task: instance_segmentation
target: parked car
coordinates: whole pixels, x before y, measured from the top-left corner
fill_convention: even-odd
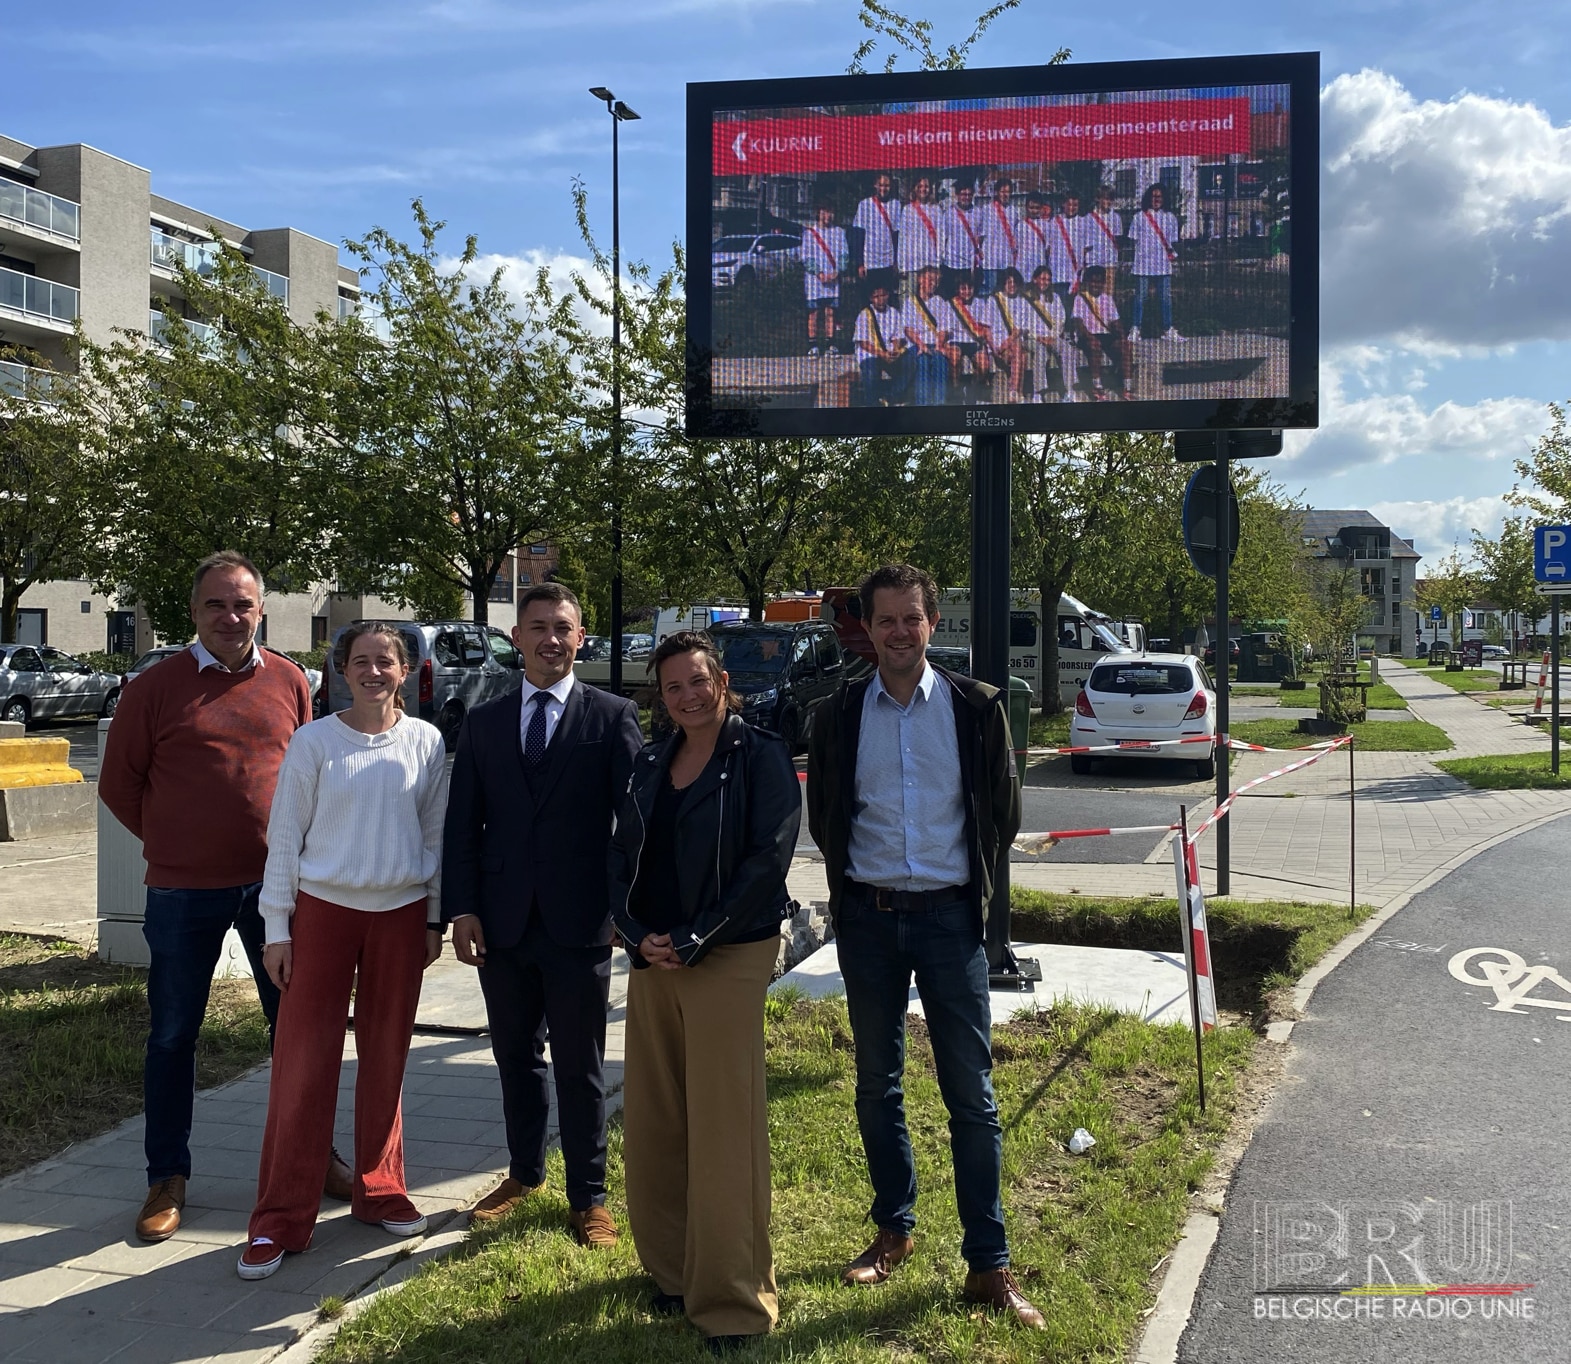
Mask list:
[[[188,649],[190,645],[165,645],[154,647],[140,656],[123,676],[123,681],[127,682],[159,663]],[[305,672],[312,699],[312,712],[314,717],[319,718],[325,713],[326,697],[323,687],[324,673],[320,670],[297,664]]]
[[[834,694],[842,680],[872,671],[858,656],[844,653],[832,627],[822,621],[780,622],[736,622],[718,623],[709,631],[721,653],[731,688],[741,695],[745,722],[781,734],[796,752],[805,747],[815,708]],[[657,738],[670,730],[669,718],[656,695],[650,730]]]
[[[1237,667],[1241,657],[1241,648],[1239,639],[1234,638],[1229,640],[1228,656],[1230,665]],[[1208,666],[1215,667],[1216,663],[1216,646],[1214,642],[1206,647],[1204,655],[1204,661]]]
[[[969,648],[929,645],[925,652],[927,659],[936,666],[956,674],[969,677],[971,665]]]
[[[1185,737],[1203,737],[1213,742],[1153,749],[1135,746],[1104,754],[1070,756],[1071,771],[1079,775],[1089,774],[1094,758],[1156,757],[1174,761],[1193,762],[1197,776],[1207,780],[1215,775],[1216,696],[1205,665],[1190,655],[1149,653],[1102,662],[1094,667],[1076,699],[1070,730],[1070,745],[1146,744]]]
[[[464,718],[473,707],[519,689],[523,678],[522,658],[509,637],[497,627],[460,621],[417,622],[389,621],[403,632],[413,665],[403,690],[407,712],[437,725],[450,752],[456,747]],[[335,714],[352,704],[348,684],[333,664],[330,650],[327,673],[327,711]],[[334,634],[335,645],[343,629]]]
[[[1502,645],[1486,643],[1482,647],[1482,657],[1486,659],[1507,659],[1511,657],[1510,650]]]
[[[794,266],[799,268],[801,263],[801,236],[772,231],[764,234],[746,234],[723,236],[711,244],[712,284],[716,290],[731,288],[746,289],[767,281],[783,277]]]
[[[117,707],[123,683],[119,674],[99,672],[71,656],[49,646],[0,644],[0,719],[26,724],[45,719],[82,715],[112,716]]]

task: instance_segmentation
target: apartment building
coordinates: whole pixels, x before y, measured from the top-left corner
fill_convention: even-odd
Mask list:
[[[119,328],[158,334],[164,308],[186,315],[175,265],[181,263],[202,274],[213,268],[219,238],[237,248],[298,324],[309,324],[322,311],[343,318],[359,306],[359,274],[340,264],[338,246],[293,228],[248,229],[208,211],[154,194],[151,171],[82,143],[38,148],[0,134],[0,343],[54,369],[67,365],[67,342],[78,321],[88,339],[107,344]],[[85,579],[35,585],[22,599],[20,641],[52,644],[69,652],[141,650],[155,642],[146,616],[93,590]],[[388,602],[333,592],[329,583],[267,598],[266,640],[275,647],[307,650],[340,625],[363,615],[404,615]],[[0,361],[0,384],[16,390],[37,380],[24,360]]]
[[[1359,638],[1369,640],[1377,652],[1414,657],[1415,639],[1411,626],[1416,599],[1416,566],[1421,557],[1411,544],[1365,510],[1309,510],[1302,514],[1301,531],[1304,548],[1313,558],[1344,563],[1358,574],[1360,590],[1370,603],[1369,619]]]

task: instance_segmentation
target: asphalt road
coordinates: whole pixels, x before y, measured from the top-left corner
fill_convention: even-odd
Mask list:
[[[1561,818],[1478,856],[1409,903],[1316,989],[1309,1018],[1295,1025],[1286,1076],[1236,1173],[1217,1242],[1178,1352],[1182,1364],[1323,1364],[1566,1360],[1571,1357],[1571,1192],[1564,1174],[1571,1109],[1571,957],[1563,885],[1571,860],[1571,823]],[[1337,1296],[1336,1287],[1421,1284],[1523,1285],[1514,1294]],[[1527,999],[1506,1012],[1495,1006],[1514,989]],[[1472,949],[1494,950],[1460,961]]]
[[[98,775],[98,719],[80,720],[45,720],[29,726],[27,737],[46,738],[66,738],[70,744],[69,765],[82,772],[84,779],[89,782],[96,782]]]

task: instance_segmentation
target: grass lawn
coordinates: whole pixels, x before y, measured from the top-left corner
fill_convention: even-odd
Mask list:
[[[103,964],[76,944],[25,935],[0,935],[0,1176],[4,1176],[107,1129],[141,1111],[143,1059],[148,1026],[145,975],[127,968]],[[267,1059],[267,1028],[250,980],[215,980],[207,1017],[198,1040],[198,1087],[218,1085]]]
[[[1550,753],[1547,745],[1543,752],[1522,754],[1498,755],[1439,761],[1436,766],[1476,788],[1486,790],[1571,788],[1571,745],[1562,754],[1561,769],[1558,775],[1550,772]]]
[[[994,1031],[995,1082],[1004,1131],[1004,1198],[1014,1265],[1026,1292],[1048,1316],[1046,1333],[1026,1332],[960,1300],[963,1276],[947,1127],[924,1026],[912,1021],[906,1078],[907,1107],[920,1187],[916,1254],[888,1284],[866,1291],[840,1286],[839,1271],[871,1239],[865,1166],[853,1110],[854,1060],[844,1002],[781,997],[770,1001],[767,1034],[774,1197],[772,1235],[782,1317],[777,1331],[737,1358],[814,1361],[1116,1361],[1124,1359],[1152,1296],[1151,1271],[1170,1249],[1229,1119],[1238,1080],[1252,1055],[1256,1036],[1243,1026],[1221,1027],[1206,1038],[1208,1114],[1196,1105],[1193,1035],[1183,1026],[1152,1027],[1126,1015],[1064,1005]],[[611,1364],[708,1359],[702,1342],[685,1320],[651,1317],[646,1303],[653,1290],[625,1228],[619,1126],[613,1125],[607,1183],[624,1235],[613,1252],[585,1254],[565,1236],[559,1153],[553,1152],[547,1193],[493,1228],[472,1233],[463,1249],[370,1304],[317,1357],[326,1364],[354,1361],[590,1361]],[[1079,1125],[1098,1138],[1088,1157],[1072,1157],[1063,1145]]]
[[[1052,716],[1044,716],[1039,712],[1033,710],[1029,733],[1029,747],[1063,747],[1069,744],[1070,711],[1064,710]]]
[[[1454,673],[1441,668],[1425,668],[1422,675],[1427,679],[1444,684],[1459,692],[1467,693],[1480,692],[1495,692],[1499,690],[1501,679],[1500,673],[1487,669],[1465,669]]]
[[[1347,905],[1308,902],[1207,899],[1206,908],[1212,944],[1218,1004],[1222,1010],[1250,1016],[1259,1027],[1272,1020],[1275,993],[1296,982],[1326,951],[1372,913],[1371,906],[1362,905],[1352,914]],[[1172,897],[1101,898],[1012,887],[1011,937],[1020,941],[1171,951],[1181,950],[1177,901]]]
[[[1357,748],[1362,751],[1403,751],[1426,752],[1442,751],[1452,747],[1451,741],[1439,727],[1418,720],[1402,721],[1372,720],[1350,726]],[[1300,733],[1294,720],[1263,719],[1240,722],[1229,726],[1233,737],[1249,742],[1277,748],[1297,748],[1320,741],[1317,737]]]

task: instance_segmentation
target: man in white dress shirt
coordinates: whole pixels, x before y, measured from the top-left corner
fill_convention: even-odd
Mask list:
[[[910,200],[901,207],[899,215],[897,256],[901,279],[902,296],[908,296],[915,288],[915,274],[924,263],[941,261],[944,246],[945,216],[934,201],[931,178],[923,174],[914,181]]]
[[[1001,178],[995,183],[993,200],[980,213],[986,228],[982,246],[982,274],[978,293],[989,298],[999,287],[1003,271],[1018,268],[1022,222],[1019,211],[1013,204],[1013,180]]]

